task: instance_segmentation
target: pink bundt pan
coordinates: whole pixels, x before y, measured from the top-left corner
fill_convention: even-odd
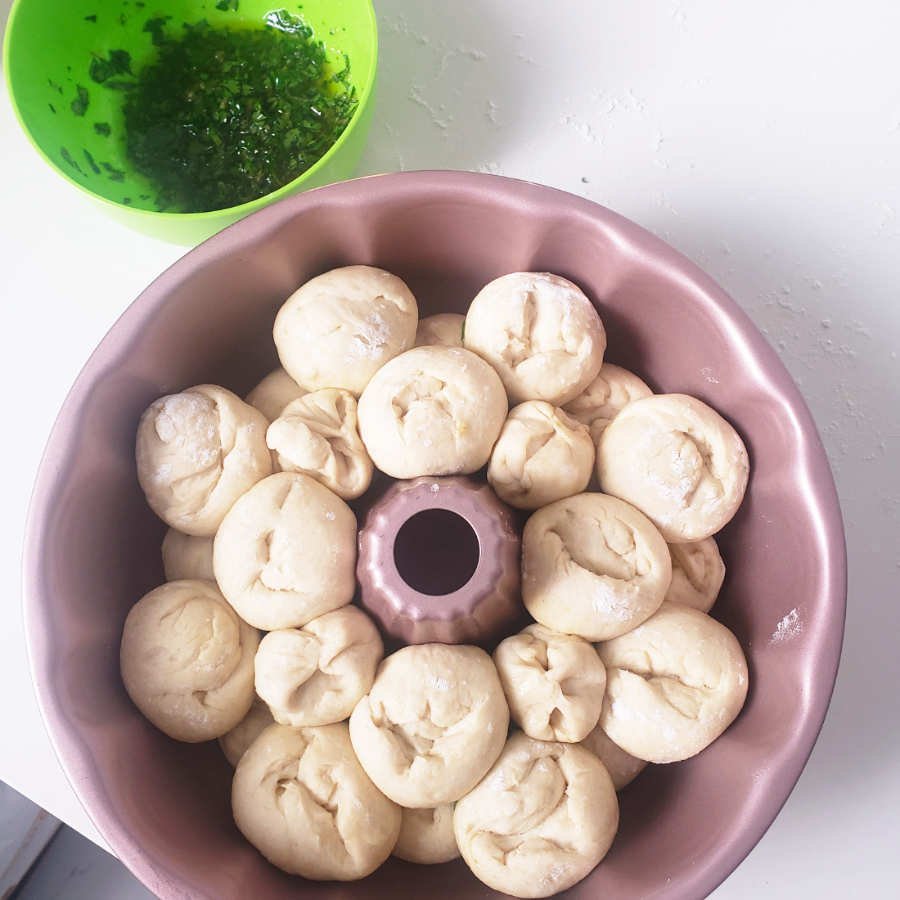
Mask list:
[[[826,458],[807,407],[779,359],[739,307],[702,271],[651,234],[594,203],[547,188],[485,175],[425,171],[346,182],[290,198],[243,220],[189,253],[154,282],[116,323],[81,372],[57,420],[40,470],[27,529],[24,572],[26,626],[34,681],[49,732],[73,787],[111,848],[161,898],[316,898],[486,898],[494,895],[459,862],[426,868],[393,860],[358,885],[313,884],[281,874],[240,838],[229,812],[229,769],[216,745],[178,745],[154,729],[129,702],[118,674],[118,645],[128,607],[163,578],[158,549],[164,529],[145,505],[134,474],[133,441],[140,412],[157,395],[209,380],[243,392],[276,363],[269,333],[278,305],[304,280],[334,266],[363,262],[385,267],[409,281],[424,314],[463,309],[482,284],[512,270],[551,270],[578,282],[597,306],[609,332],[609,359],[638,371],[655,389],[693,393],[727,414],[747,443],[754,464],[747,500],[719,541],[730,571],[714,614],[737,633],[753,672],[749,700],[737,722],[705,752],[680,765],[652,767],[622,794],[622,827],[606,860],[568,898],[701,898],[721,882],[758,841],[785,801],[805,764],[825,715],[837,670],[845,611],[845,550],[839,507]],[[778,624],[796,608],[795,628],[778,631]]]

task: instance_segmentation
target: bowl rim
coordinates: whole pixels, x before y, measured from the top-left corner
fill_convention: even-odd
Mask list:
[[[665,886],[657,896],[685,900],[708,895],[728,877],[757,844],[785,804],[809,758],[822,727],[832,697],[840,659],[846,615],[847,567],[843,522],[833,476],[815,422],[797,386],[773,348],[738,304],[699,266],[641,226],[590,200],[552,187],[492,174],[441,170],[424,170],[362,177],[297,194],[235,223],[184,255],[161,274],[123,311],[91,354],[66,397],[48,438],[38,471],[28,511],[23,554],[22,585],[27,651],[38,703],[55,752],[69,782],[95,826],[117,856],[141,881],[166,899],[184,895],[169,873],[159,870],[118,823],[95,784],[93,762],[76,737],[66,730],[67,712],[49,686],[54,663],[46,634],[50,619],[47,585],[42,563],[45,556],[43,523],[52,513],[53,500],[65,477],[65,462],[75,430],[70,423],[77,421],[96,379],[123,350],[110,351],[108,336],[123,326],[135,331],[154,314],[173,288],[195,270],[241,249],[248,239],[258,240],[325,200],[347,206],[369,191],[384,196],[476,196],[497,191],[512,204],[573,212],[605,231],[624,252],[639,246],[650,263],[670,269],[711,312],[727,323],[743,346],[746,364],[755,366],[773,392],[779,396],[798,434],[798,467],[806,502],[816,523],[829,625],[825,630],[817,670],[823,687],[810,699],[796,733],[801,751],[780,766],[778,786],[746,819],[739,835],[710,866],[695,867],[690,876]]]
[[[300,190],[330,163],[364,119],[375,89],[379,58],[379,44],[378,25],[373,0],[361,0],[365,8],[371,65],[365,84],[359,93],[356,110],[342,132],[323,155],[300,175],[273,191],[245,203],[201,212],[182,213],[143,209],[112,200],[81,184],[51,158],[34,136],[19,105],[9,72],[13,30],[18,11],[29,0],[13,0],[7,19],[3,43],[2,62],[8,98],[18,124],[31,145],[52,170],[91,199],[116,211],[124,210],[148,221],[163,224],[170,222],[206,224],[224,217],[244,217]]]

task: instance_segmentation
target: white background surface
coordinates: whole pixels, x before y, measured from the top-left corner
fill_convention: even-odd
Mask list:
[[[900,7],[891,0],[720,2],[716,0],[625,0],[587,3],[574,0],[484,0],[447,4],[379,0],[382,68],[376,119],[362,172],[445,167],[497,172],[547,183],[596,199],[651,229],[704,266],[741,303],[779,351],[810,403],[832,460],[844,511],[850,556],[849,612],[842,668],[830,714],[809,765],[779,819],[742,866],[715,895],[718,900],[752,898],[890,896],[900,887],[900,648],[900,359],[900,61]],[[123,230],[40,161],[18,130],[4,93],[0,103],[0,282],[3,286],[3,423],[0,433],[2,501],[0,564],[8,586],[0,608],[0,678],[4,699],[0,777],[90,837],[97,838],[52,755],[31,690],[22,635],[19,582],[22,525],[39,456],[56,411],[77,371],[113,320],[147,283],[185,251]],[[10,0],[0,0],[3,21]]]

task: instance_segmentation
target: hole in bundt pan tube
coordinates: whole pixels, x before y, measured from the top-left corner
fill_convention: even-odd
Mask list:
[[[478,565],[480,555],[478,537],[468,521],[460,515],[445,509],[428,509],[415,514],[403,524],[396,536],[394,546],[394,559],[398,572],[408,586],[420,593],[435,596],[447,595],[460,589],[471,579]]]

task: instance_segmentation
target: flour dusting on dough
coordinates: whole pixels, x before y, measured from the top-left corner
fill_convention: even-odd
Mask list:
[[[794,639],[802,633],[803,625],[797,609],[793,608],[790,612],[785,615],[778,623],[775,630],[771,636],[770,643],[782,643]]]

